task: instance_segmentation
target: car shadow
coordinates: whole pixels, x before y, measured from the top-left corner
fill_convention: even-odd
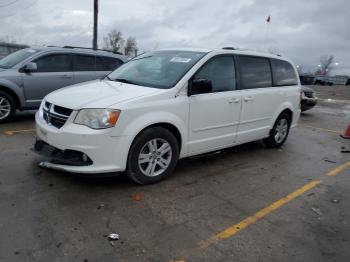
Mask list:
[[[245,154],[249,154],[250,151],[263,150],[267,150],[261,141],[257,141],[208,153],[179,160],[173,174],[171,175],[163,181],[165,183],[172,182],[181,183],[181,179],[188,175],[189,172],[197,172],[202,170],[204,162],[207,166],[208,163],[216,165],[229,159],[236,155]],[[129,179],[125,172],[101,174],[83,175],[48,169],[37,167],[38,162],[35,162],[34,166],[35,173],[40,175],[44,174],[48,176],[52,176],[64,183],[68,183],[72,185],[82,187],[90,190],[96,188],[112,189],[127,188],[133,188],[141,186]],[[238,166],[245,163],[237,162]],[[49,178],[48,178],[48,182],[54,180]],[[199,180],[202,177],[198,177]]]

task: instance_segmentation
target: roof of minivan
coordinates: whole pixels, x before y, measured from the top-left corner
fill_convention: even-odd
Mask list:
[[[203,48],[167,48],[165,49],[161,49],[158,51],[167,51],[165,50],[174,51],[179,51],[200,52],[207,53],[214,52],[223,53],[238,54],[267,57],[280,59],[285,60],[290,60],[286,58],[276,54],[274,54],[267,52],[251,50],[246,49],[226,48],[205,49]]]
[[[66,51],[74,53],[79,53],[90,54],[108,56],[113,57],[124,58],[125,60],[127,59],[124,55],[110,51],[97,49],[97,50],[92,49],[88,48],[80,47],[69,47],[47,46],[32,46],[29,48],[41,51]]]

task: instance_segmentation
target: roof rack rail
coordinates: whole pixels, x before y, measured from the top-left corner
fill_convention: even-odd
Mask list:
[[[237,50],[233,47],[224,47],[221,49],[228,50]]]
[[[99,51],[103,51],[112,53],[116,54],[123,55],[123,54],[119,52],[115,52],[110,50],[100,49],[96,49],[87,47],[71,46],[63,46],[63,48],[78,49],[86,49]]]

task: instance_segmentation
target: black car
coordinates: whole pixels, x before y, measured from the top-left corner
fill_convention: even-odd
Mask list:
[[[303,112],[312,108],[317,104],[317,99],[316,94],[314,90],[306,86],[301,86],[301,111]]]

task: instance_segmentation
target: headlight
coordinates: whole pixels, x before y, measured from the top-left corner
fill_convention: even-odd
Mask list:
[[[80,110],[75,118],[74,123],[77,124],[84,125],[93,129],[102,129],[107,128],[114,127],[118,120],[120,114],[120,110],[104,109],[84,109]]]

